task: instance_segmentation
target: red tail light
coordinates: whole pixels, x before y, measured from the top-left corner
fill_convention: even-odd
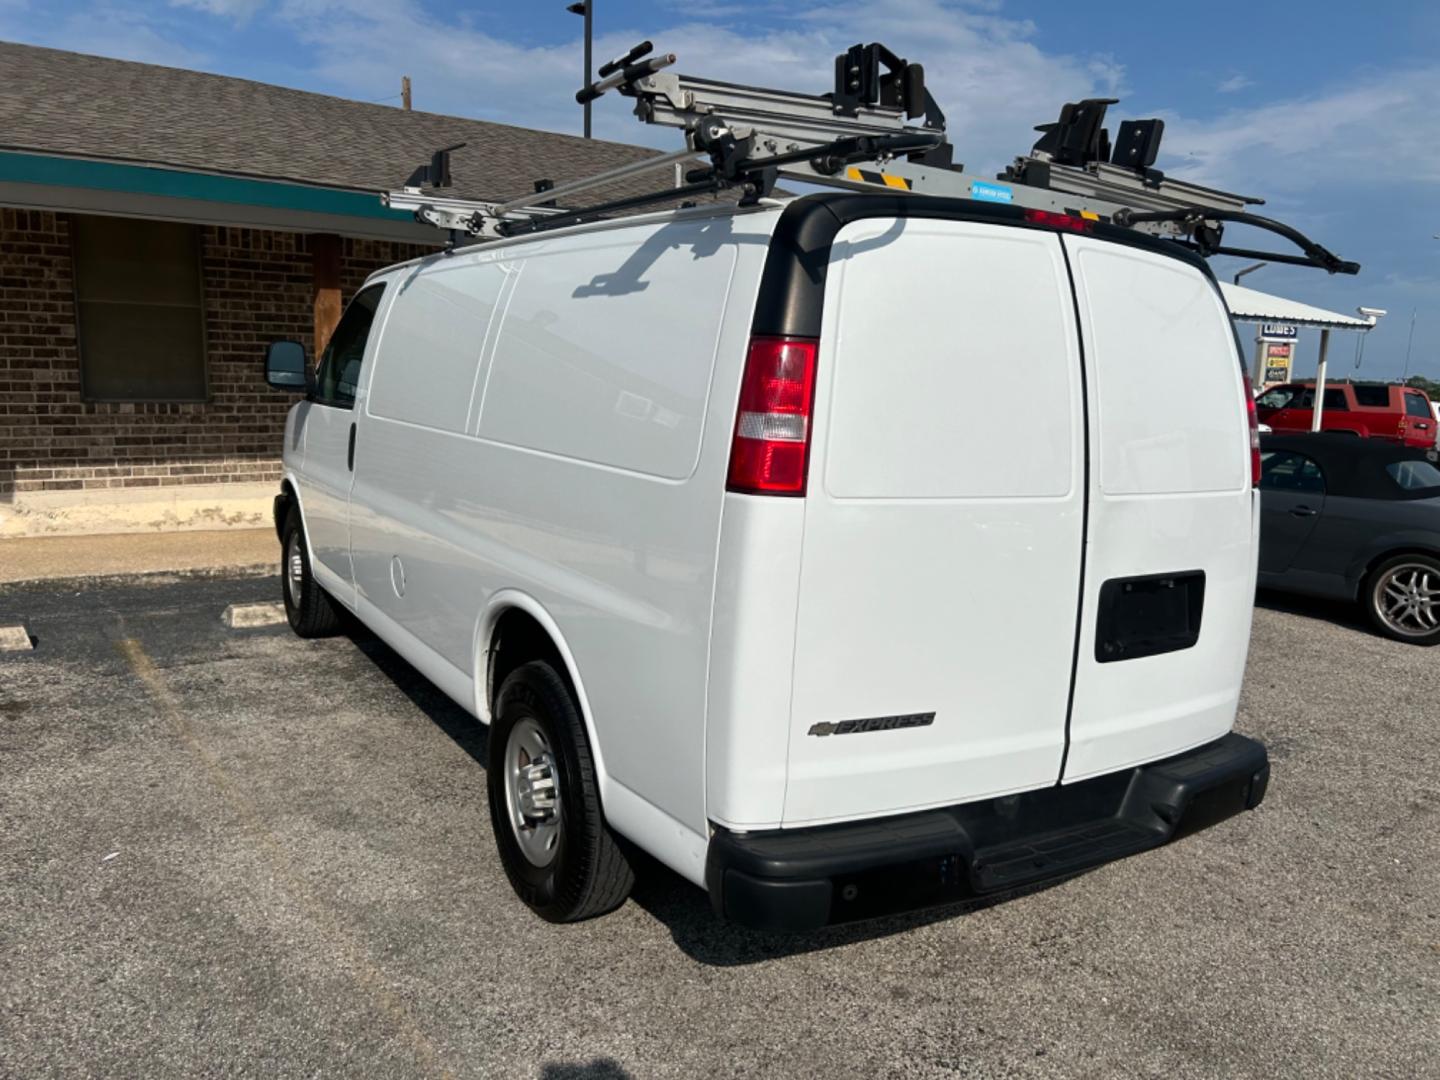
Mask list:
[[[801,495],[805,494],[817,350],[815,340],[757,336],[750,341],[742,383],[727,484],[728,490],[756,494]]]
[[[1036,209],[1026,209],[1023,211],[1025,220],[1032,223],[1075,232],[1088,233],[1093,231],[1093,222],[1078,216]]]
[[[1261,472],[1261,457],[1259,431],[1259,425],[1255,398],[1247,378],[1242,378],[1247,402],[1247,414],[1249,430],[1251,453],[1251,465],[1252,487],[1259,487]]]

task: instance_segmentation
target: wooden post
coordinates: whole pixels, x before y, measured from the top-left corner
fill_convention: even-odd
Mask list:
[[[411,89],[411,81],[409,76],[402,76],[402,108],[406,111],[410,111],[412,106]]]
[[[334,234],[311,234],[309,238],[312,252],[314,339],[314,354],[317,360],[326,346],[341,316],[342,306],[340,282],[341,270],[341,238]]]

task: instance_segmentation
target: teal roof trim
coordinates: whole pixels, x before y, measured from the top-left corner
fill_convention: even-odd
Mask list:
[[[413,221],[412,214],[383,206],[378,194],[267,180],[194,172],[157,167],[0,150],[0,181],[149,195],[393,221]]]

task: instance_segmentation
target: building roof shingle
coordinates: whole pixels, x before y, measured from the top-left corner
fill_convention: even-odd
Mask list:
[[[537,177],[562,183],[656,154],[647,148],[538,131],[515,126],[371,104],[235,78],[0,41],[0,149],[57,154],[368,191],[396,189],[435,149],[461,142],[469,144],[452,155],[453,196],[496,199],[527,193]],[[601,198],[654,190],[670,179],[658,169],[596,194]]]

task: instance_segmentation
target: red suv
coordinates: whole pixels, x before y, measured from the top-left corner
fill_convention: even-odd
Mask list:
[[[1437,445],[1437,422],[1429,398],[1420,389],[1395,384],[1357,383],[1328,383],[1323,394],[1322,430],[1397,441],[1406,446],[1429,448]],[[1296,382],[1274,386],[1261,393],[1256,402],[1259,422],[1277,431],[1310,431],[1313,423],[1314,382]]]

